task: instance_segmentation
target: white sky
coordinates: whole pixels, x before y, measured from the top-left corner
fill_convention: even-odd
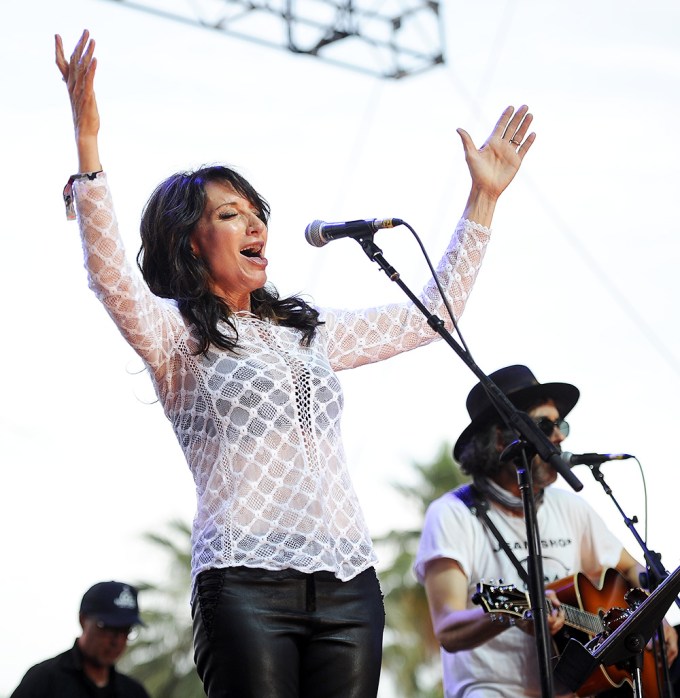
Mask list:
[[[239,168],[272,203],[268,274],[283,294],[303,291],[320,304],[352,307],[403,298],[350,239],[316,250],[304,242],[303,229],[311,221],[399,216],[415,227],[435,261],[465,204],[468,177],[455,127],[464,126],[480,145],[505,105],[527,102],[535,115],[536,144],[498,209],[488,255],[461,326],[480,368],[488,372],[512,363],[527,363],[541,381],[572,381],[583,391],[564,450],[632,453],[640,459],[648,482],[648,542],[671,571],[680,563],[675,516],[678,510],[677,393],[680,388],[678,185],[680,102],[680,8],[674,0],[549,2],[492,0],[446,4],[448,65],[417,77],[389,83],[302,57],[157,18],[105,0],[37,0],[7,5],[0,23],[3,230],[0,281],[5,375],[0,413],[3,475],[0,491],[0,551],[5,567],[0,582],[0,696],[13,690],[27,667],[68,647],[77,633],[77,606],[84,590],[100,579],[161,579],[165,570],[139,536],[177,517],[190,520],[194,505],[192,481],[169,427],[136,358],[87,288],[76,224],[65,222],[60,189],[76,166],[67,97],[53,62],[53,33],[61,32],[69,49],[86,26],[97,40],[102,159],[109,174],[121,226],[131,251],[136,251],[139,213],[152,188],[170,172],[208,162],[224,162]],[[449,348],[441,344],[340,376],[346,392],[345,440],[354,480],[373,533],[420,523],[393,491],[390,483],[412,481],[412,461],[426,462],[468,424],[463,401],[475,378]],[[388,259],[416,291],[426,279],[426,268],[404,228],[377,237]],[[643,535],[645,506],[640,475],[633,460],[602,467],[626,515],[639,517]],[[636,557],[642,556],[614,505],[585,467],[578,470],[584,493]]]

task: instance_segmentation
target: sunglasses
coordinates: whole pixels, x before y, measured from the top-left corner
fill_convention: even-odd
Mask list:
[[[568,437],[570,428],[568,423],[565,419],[560,419],[553,421],[546,417],[542,417],[536,420],[536,423],[540,430],[548,437],[552,436],[555,429],[558,429],[564,437]]]
[[[112,637],[125,636],[128,641],[133,641],[139,636],[139,629],[135,626],[128,626],[120,627],[108,626],[101,621],[97,621],[96,624],[97,629],[102,633]]]

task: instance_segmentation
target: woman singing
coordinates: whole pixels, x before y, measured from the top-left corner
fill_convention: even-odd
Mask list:
[[[128,342],[143,360],[191,470],[198,496],[192,536],[192,607],[196,666],[209,698],[366,698],[376,695],[379,681],[384,613],[371,539],[349,476],[340,431],[343,396],[336,372],[384,359],[433,341],[437,336],[410,302],[354,311],[317,309],[298,297],[281,298],[267,280],[268,204],[244,178],[228,167],[209,167],[170,176],[152,193],[142,217],[138,269],[126,258],[98,148],[99,117],[93,86],[96,64],[93,42],[86,30],[67,61],[60,37],[56,36],[56,62],[69,91],[80,168],[64,191],[69,204],[75,207],[82,236],[90,285]],[[477,150],[467,132],[459,130],[472,181],[468,202],[437,270],[457,317],[461,315],[483,257],[496,200],[515,175],[536,136],[528,133],[532,118],[525,106],[505,109],[485,145]],[[432,282],[422,291],[423,302],[434,312],[444,307]]]

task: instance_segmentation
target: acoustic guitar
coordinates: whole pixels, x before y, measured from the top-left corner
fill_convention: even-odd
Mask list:
[[[550,583],[547,588],[554,590],[562,605],[565,617],[565,628],[552,638],[558,655],[571,637],[584,644],[597,635],[615,630],[616,626],[608,625],[608,617],[622,622],[629,606],[624,598],[631,586],[618,571],[609,568],[604,574],[599,587],[593,585],[582,572]],[[531,604],[528,594],[519,590],[513,585],[495,585],[479,583],[472,600],[490,614],[520,618],[531,618]],[[626,684],[632,686],[631,674],[624,669],[614,665],[605,667],[599,666],[582,685],[576,693],[584,698]],[[642,692],[645,698],[660,698],[662,684],[657,659],[653,650],[645,648],[642,669]]]

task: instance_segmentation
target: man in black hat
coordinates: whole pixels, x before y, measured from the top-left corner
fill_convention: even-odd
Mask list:
[[[116,671],[115,664],[126,649],[128,638],[137,625],[144,625],[140,618],[137,600],[137,590],[131,585],[115,581],[97,583],[89,589],[82,598],[79,617],[82,632],[70,650],[30,668],[10,698],[87,698],[94,697],[119,698],[149,698],[145,689],[135,680]]]
[[[470,600],[480,581],[516,585],[521,599],[527,587],[527,534],[515,463],[501,462],[500,455],[518,436],[504,425],[480,383],[471,390],[466,403],[471,422],[455,443],[454,456],[464,473],[472,476],[472,485],[448,493],[432,503],[427,512],[415,564],[416,577],[425,585],[434,630],[442,648],[443,678],[446,698],[512,698],[541,695],[536,646],[531,622],[506,614],[490,614]],[[531,470],[546,585],[580,572],[597,585],[607,568],[614,568],[624,577],[623,586],[638,587],[643,567],[626,551],[597,514],[582,498],[566,490],[548,487],[558,478],[553,467],[536,456],[532,459]],[[579,399],[579,389],[567,383],[540,383],[526,366],[515,365],[501,369],[490,376],[516,407],[526,412],[558,448],[570,431],[565,418]],[[554,591],[546,592],[549,603],[548,630],[554,635],[563,627],[565,619]],[[667,626],[668,657],[671,662],[677,654],[677,634]]]

